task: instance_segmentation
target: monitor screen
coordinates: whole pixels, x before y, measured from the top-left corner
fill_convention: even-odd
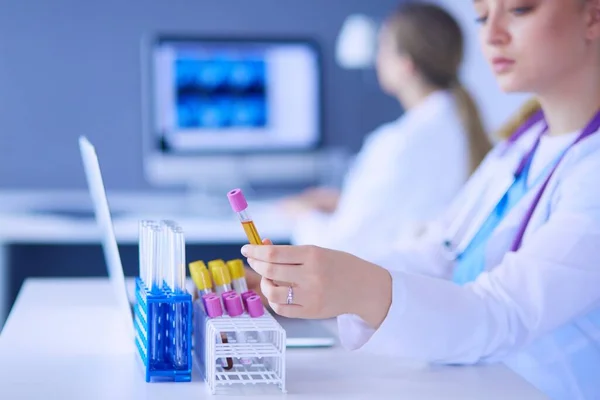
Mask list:
[[[313,149],[320,142],[320,64],[318,50],[313,42],[305,41],[288,41],[175,38],[159,38],[152,47],[152,86],[154,142],[160,151],[168,154],[272,151]]]

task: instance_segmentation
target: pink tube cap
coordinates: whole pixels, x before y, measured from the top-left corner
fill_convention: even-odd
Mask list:
[[[249,315],[254,318],[262,316],[264,313],[264,308],[260,298],[258,295],[254,295],[249,297],[246,299],[246,304],[247,310]]]
[[[210,318],[218,317],[223,315],[223,311],[219,297],[213,294],[203,295],[203,302],[205,307],[206,313]]]
[[[248,297],[255,296],[256,294],[254,291],[250,290],[246,292],[245,292],[241,295],[243,304],[245,309],[247,309],[247,306],[246,301]]]
[[[243,309],[240,296],[236,293],[235,293],[225,297],[224,298],[225,307],[229,316],[234,317],[238,316],[243,314]]]
[[[222,297],[224,303],[225,299],[225,298],[232,294],[234,294],[237,292],[233,290],[229,290],[231,291],[227,291],[221,294],[221,299]]]
[[[229,200],[230,204],[232,208],[236,213],[245,210],[248,206],[247,202],[243,194],[241,189],[237,188],[239,189],[234,189],[228,192],[227,196]]]

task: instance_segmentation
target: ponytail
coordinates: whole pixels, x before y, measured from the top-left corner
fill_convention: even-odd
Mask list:
[[[518,110],[496,133],[497,137],[503,140],[507,139],[522,125],[535,113],[541,110],[541,106],[539,102],[535,98],[531,98],[522,105]]]
[[[467,135],[469,149],[470,173],[474,172],[492,147],[491,141],[487,135],[483,126],[478,109],[475,102],[472,97],[463,85],[456,81],[450,88],[457,104],[458,112],[462,123]]]
[[[450,89],[454,96],[461,121],[466,132],[470,152],[469,161],[470,172],[474,171],[492,147],[491,142],[484,129],[476,104],[468,92],[458,81],[458,75],[464,52],[464,40],[461,27],[455,18],[443,8],[437,5],[408,1],[401,4],[396,12],[389,20],[387,26],[391,28],[399,54],[408,55],[426,82],[437,89]]]

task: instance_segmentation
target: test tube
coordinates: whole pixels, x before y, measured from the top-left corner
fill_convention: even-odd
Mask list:
[[[138,223],[139,237],[139,252],[140,274],[140,278],[143,282],[146,287],[150,287],[149,275],[150,271],[149,270],[150,266],[149,253],[151,250],[151,245],[149,241],[149,231],[152,221],[147,220],[143,220]]]
[[[245,277],[245,271],[243,261],[239,259],[227,261],[227,266],[229,270],[231,276],[233,289],[240,295],[247,292],[248,288],[247,283]]]
[[[214,281],[217,294],[221,299],[224,309],[233,317],[237,317],[243,313],[243,309],[241,305],[241,295],[232,290],[231,282],[232,282],[230,273],[228,267],[223,260],[214,260],[209,262],[209,266],[212,277]],[[239,332],[235,332],[236,341],[239,343],[246,343],[247,340],[245,332]],[[243,365],[248,365],[252,364],[252,360],[244,357],[239,359]],[[238,296],[234,300],[233,296]]]
[[[162,227],[154,223],[151,227],[151,261],[150,268],[151,290],[154,292],[159,292],[161,289],[162,279],[162,270],[161,266],[162,258],[162,249],[161,245],[162,237]]]
[[[185,288],[186,271],[185,266],[185,241],[183,229],[178,226],[172,228],[174,249],[173,270],[173,290],[177,293],[183,292]]]
[[[264,316],[264,307],[261,300],[259,296],[251,292],[245,292],[251,294],[247,296],[245,302],[245,306],[247,310],[248,315],[252,318],[258,318]],[[256,340],[263,343],[267,343],[267,339],[266,335],[264,331],[257,330],[256,334],[257,334]],[[262,357],[258,357],[257,363],[261,363]]]
[[[223,293],[227,292],[232,290],[231,281],[231,277],[228,268],[223,260],[211,260],[208,264],[211,275],[215,285],[215,291],[221,299]]]
[[[144,255],[147,265],[147,286],[151,293],[156,293],[160,294],[161,288],[160,289],[161,278],[160,274],[161,236],[161,227],[152,221],[148,221],[144,228],[145,232],[147,247]],[[149,336],[151,350],[150,357],[150,364],[158,366],[163,364],[164,360],[164,338],[161,332],[163,331],[162,325],[164,323],[162,315],[163,306],[159,303],[148,304],[151,309],[150,313],[152,317],[149,322],[151,325],[153,334]]]
[[[172,226],[170,231],[173,257],[172,260],[172,289],[174,293],[182,293],[185,288],[185,245],[184,234],[182,228],[178,226]],[[179,302],[174,305],[175,317],[174,321],[175,327],[174,337],[175,345],[174,363],[178,368],[187,365],[187,356],[185,350],[186,339],[185,335],[186,331],[184,304]]]
[[[144,232],[145,226],[145,221],[141,220],[138,224],[138,239],[139,261],[139,277],[143,282],[146,277],[146,266],[144,258],[145,254]],[[145,281],[144,284],[148,284]]]
[[[238,215],[250,244],[255,245],[263,245],[262,240],[258,232],[254,223],[247,210],[248,206],[247,202],[243,194],[242,190],[238,188],[230,191],[227,195],[231,206],[234,212]],[[290,285],[284,282],[275,281],[276,284],[280,286],[288,286]]]
[[[221,316],[223,308],[221,299],[213,291],[213,283],[208,269],[203,261],[199,260],[189,264],[190,274],[196,286],[198,292],[199,300],[205,310],[206,315],[210,317]],[[232,358],[228,357],[222,359],[223,369],[228,370],[233,368],[233,362]],[[213,304],[212,305],[213,312],[209,309],[206,309],[206,305],[210,302],[214,303],[215,301],[218,303],[218,307]],[[222,343],[227,343],[228,341],[225,333],[221,333],[220,335]],[[220,312],[214,311],[216,309],[221,310]]]
[[[164,255],[165,261],[163,267],[163,277],[164,283],[168,289],[172,291],[174,288],[174,241],[172,229],[172,225],[167,223],[163,227],[163,245]]]
[[[163,284],[166,285],[169,290],[174,291],[175,285],[175,241],[173,232],[173,228],[177,226],[174,221],[166,220],[161,221],[162,229],[161,251],[162,253],[162,272]]]
[[[211,279],[210,274],[204,262],[200,260],[190,263],[189,266],[190,274],[194,283],[196,287],[199,299],[202,299],[204,295],[208,294],[213,293],[212,288],[213,284]]]
[[[155,244],[154,242],[155,238],[152,225],[148,223],[144,227],[144,232],[145,242],[143,258],[144,258],[145,272],[144,282],[148,290],[150,290],[152,286],[153,280],[153,267],[154,259],[153,261]]]
[[[248,206],[247,202],[243,194],[241,189],[234,189],[227,194],[231,207],[238,216],[249,241],[250,244],[261,245],[262,241],[254,223],[247,210]]]

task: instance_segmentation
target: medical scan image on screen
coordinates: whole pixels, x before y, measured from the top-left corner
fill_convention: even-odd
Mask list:
[[[177,114],[177,127],[182,128],[210,128],[265,127],[268,123],[266,75],[266,63],[259,55],[253,56],[238,55],[225,53],[214,58],[188,57],[182,55],[175,60],[175,75]]]
[[[206,38],[167,38],[155,41],[151,54],[151,91],[153,143],[157,144],[160,150],[172,155],[189,153],[270,150],[306,150],[314,147],[320,138],[320,69],[318,52],[312,43],[299,41],[237,40],[221,40]]]

